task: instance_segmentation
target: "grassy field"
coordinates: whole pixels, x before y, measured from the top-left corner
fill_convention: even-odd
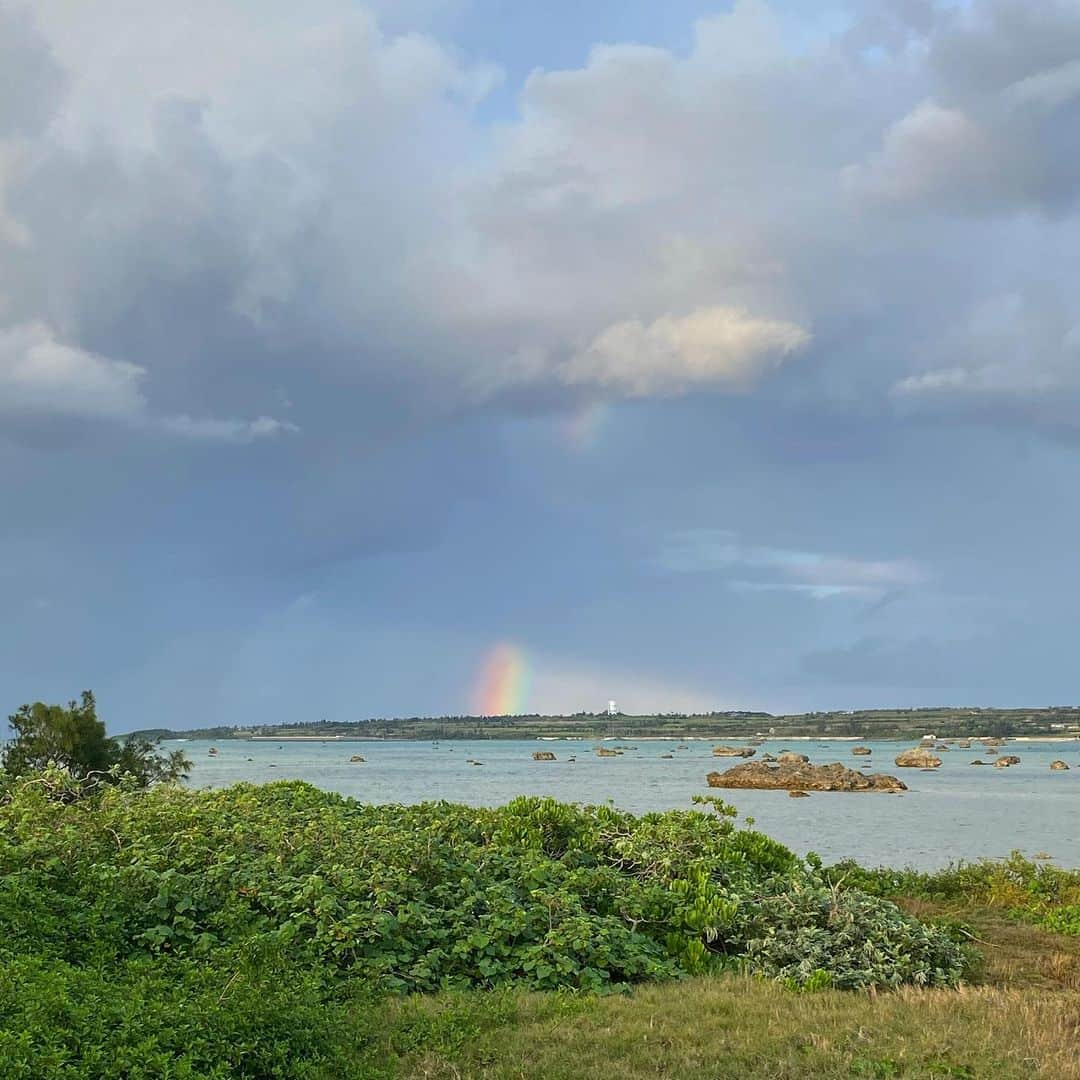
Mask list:
[[[391,1076],[440,1080],[519,1080],[599,1080],[611,1077],[701,1080],[705,1078],[999,1078],[1044,1077],[1067,1080],[1080,1077],[1080,938],[1048,932],[987,907],[942,906],[912,899],[903,904],[922,918],[956,918],[970,927],[986,963],[978,984],[955,990],[902,989],[893,993],[793,992],[761,979],[734,976],[639,988],[624,996],[594,999],[517,993],[416,996],[387,1005],[380,1025],[385,1033],[370,1060],[381,1061]]]

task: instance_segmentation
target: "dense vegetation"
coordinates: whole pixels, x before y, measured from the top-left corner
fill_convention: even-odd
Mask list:
[[[727,807],[635,817],[609,808],[580,808],[542,799],[519,799],[500,809],[474,809],[441,803],[410,807],[368,807],[297,782],[209,791],[114,786],[73,802],[58,798],[66,779],[55,772],[36,781],[8,780],[0,800],[0,1011],[0,1056],[10,1077],[237,1077],[378,1075],[377,1032],[364,1027],[374,998],[405,991],[473,992],[510,986],[579,993],[700,974],[751,972],[803,989],[954,985],[964,973],[966,954],[946,929],[924,925],[884,899],[827,883],[818,872],[760,833],[735,827]]]
[[[181,750],[159,753],[156,743],[143,736],[131,736],[120,739],[107,736],[105,725],[98,717],[93,692],[84,691],[79,702],[71,701],[67,707],[39,702],[24,705],[8,718],[8,726],[14,737],[0,748],[0,771],[11,777],[28,776],[52,766],[60,767],[75,783],[66,784],[65,792],[69,799],[84,796],[100,785],[122,783],[142,787],[155,783],[181,779],[191,765]]]
[[[943,708],[865,710],[776,715],[760,712],[737,711],[696,714],[676,713],[635,716],[580,713],[567,716],[538,715],[417,717],[346,722],[301,722],[250,727],[222,726],[182,731],[157,728],[138,733],[153,738],[195,737],[215,739],[261,737],[432,739],[495,739],[553,737],[595,738],[610,734],[622,738],[661,737],[692,737],[745,738],[772,731],[777,738],[801,736],[916,739],[930,731],[941,737],[998,736],[1049,734],[1080,736],[1080,707],[1060,707],[1025,709]]]
[[[882,868],[865,869],[853,862],[838,863],[824,871],[825,880],[880,897],[916,899],[938,904],[976,905],[999,910],[1061,934],[1080,936],[1080,870],[1061,869],[1048,863],[1036,863],[1015,852],[1009,859],[1000,861],[988,860],[957,864],[933,873]]]

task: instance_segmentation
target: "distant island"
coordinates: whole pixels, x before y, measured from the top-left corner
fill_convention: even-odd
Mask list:
[[[690,738],[817,737],[875,739],[917,739],[930,732],[945,739],[978,736],[1051,736],[1080,738],[1080,706],[1009,709],[951,707],[815,712],[775,715],[766,712],[740,711],[638,715],[581,712],[569,715],[462,716],[379,718],[347,722],[317,721],[269,725],[221,726],[187,729],[147,728],[131,734],[150,739],[232,739],[397,740],[621,738]]]

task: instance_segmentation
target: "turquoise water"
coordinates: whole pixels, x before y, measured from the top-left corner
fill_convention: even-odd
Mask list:
[[[808,799],[790,799],[784,791],[712,791],[706,786],[706,772],[740,763],[738,759],[713,759],[710,743],[665,741],[607,742],[604,746],[630,746],[621,757],[601,758],[594,753],[595,741],[552,741],[459,741],[438,743],[401,741],[279,742],[221,742],[217,756],[209,755],[210,742],[191,741],[181,745],[193,760],[192,786],[217,788],[240,781],[299,779],[368,803],[407,802],[441,799],[473,805],[499,805],[520,794],[551,796],[566,801],[613,804],[634,812],[691,807],[694,794],[717,794],[754,819],[757,827],[801,853],[813,849],[828,861],[851,857],[865,864],[936,868],[959,859],[1006,856],[1013,850],[1050,854],[1058,865],[1080,868],[1080,743],[1011,742],[999,752],[1019,754],[1022,764],[1006,769],[972,768],[972,759],[990,760],[977,748],[942,753],[943,765],[935,772],[895,768],[893,758],[911,743],[871,742],[872,758],[852,757],[850,741],[770,740],[757,753],[788,748],[808,755],[815,764],[839,762],[857,769],[863,764],[900,777],[911,790],[898,796],[878,793],[815,793]],[[534,750],[553,750],[557,762],[534,762],[530,756]],[[1059,757],[1072,766],[1069,772],[1049,772],[1049,763]],[[349,763],[352,754],[364,755],[365,763]]]

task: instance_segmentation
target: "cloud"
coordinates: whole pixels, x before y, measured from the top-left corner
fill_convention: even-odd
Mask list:
[[[668,396],[697,388],[719,386],[745,387],[767,366],[781,362],[785,356],[805,345],[811,337],[804,329],[790,322],[756,319],[737,309],[714,307],[699,310],[682,318],[664,316],[645,326],[640,320],[625,321],[609,327],[559,369],[559,377],[568,384],[597,386],[627,397]]]
[[[134,427],[155,429],[188,438],[241,443],[287,431],[296,431],[295,426],[263,416],[254,421],[197,419],[186,416],[160,416],[153,414],[141,389],[147,371],[139,365],[110,359],[58,341],[52,330],[40,322],[0,328],[0,415],[39,417],[63,417],[118,422]]]
[[[143,412],[146,404],[139,385],[146,371],[137,365],[114,361],[64,344],[56,340],[51,330],[42,323],[32,323],[0,329],[0,410],[13,413],[22,411],[110,419],[128,419]]]
[[[728,574],[730,586],[740,591],[783,591],[806,594],[817,600],[846,595],[880,597],[890,590],[917,585],[928,580],[925,571],[915,562],[908,560],[869,560],[796,550],[743,544],[733,532],[712,530],[692,530],[673,534],[659,556],[658,563],[663,569],[677,573],[699,573],[722,572]]]
[[[899,379],[890,390],[896,405],[905,411],[949,410],[975,416],[982,413],[1004,416],[1050,429],[1071,430],[1080,426],[1077,407],[1080,402],[1080,313],[1070,298],[1041,294],[1011,294],[985,299],[943,337],[931,358],[945,363]]]
[[[261,438],[287,433],[295,433],[300,430],[296,425],[263,415],[253,420],[221,419],[197,419],[184,415],[160,418],[159,424],[162,429],[171,433],[196,440],[245,443]]]
[[[29,13],[0,7],[0,138],[34,136],[48,123],[59,101],[64,83],[64,73],[52,56],[48,42],[37,29]]]
[[[893,125],[885,135],[882,148],[865,163],[849,166],[844,172],[845,181],[855,195],[884,202],[914,202],[930,198],[960,207],[968,205],[977,197],[989,173],[998,173],[1008,164],[998,160],[998,152],[988,136],[960,109],[946,108],[932,101],[925,101]]]
[[[881,397],[913,371],[911,336],[938,331],[926,297],[961,308],[983,284],[992,234],[944,238],[939,225],[894,227],[897,205],[967,218],[973,206],[989,215],[1030,201],[1067,212],[1069,154],[1048,158],[1072,128],[1069,57],[1046,43],[1070,39],[1070,12],[1059,5],[1033,21],[1014,3],[976,4],[968,15],[917,3],[874,5],[852,26],[806,38],[779,6],[751,0],[698,22],[686,51],[617,43],[596,46],[578,69],[534,71],[519,91],[519,115],[493,126],[475,110],[500,73],[425,32],[387,32],[372,13],[340,0],[320,0],[302,17],[280,6],[261,12],[199,0],[167,16],[108,2],[89,14],[60,0],[41,0],[21,23],[20,61],[48,92],[15,146],[0,139],[0,289],[6,322],[53,325],[97,355],[138,358],[160,414],[173,416],[272,415],[280,393],[321,415],[350,398],[364,414],[360,431],[399,408],[413,426],[472,408],[579,409],[584,401],[750,388],[768,396],[779,382],[809,403]],[[871,319],[885,344],[867,363],[861,334]],[[1035,113],[1041,126],[1032,144],[1022,132]],[[1031,56],[1005,64],[1012,42]],[[782,364],[798,350],[806,363]]]
[[[851,192],[873,201],[935,212],[995,214],[1034,210],[1057,218],[1075,207],[1080,179],[1080,160],[1072,150],[1080,128],[1080,7],[1065,0],[1032,5],[1016,0],[984,0],[941,13],[934,29],[926,38],[930,95],[888,128],[878,151],[844,171]]]

